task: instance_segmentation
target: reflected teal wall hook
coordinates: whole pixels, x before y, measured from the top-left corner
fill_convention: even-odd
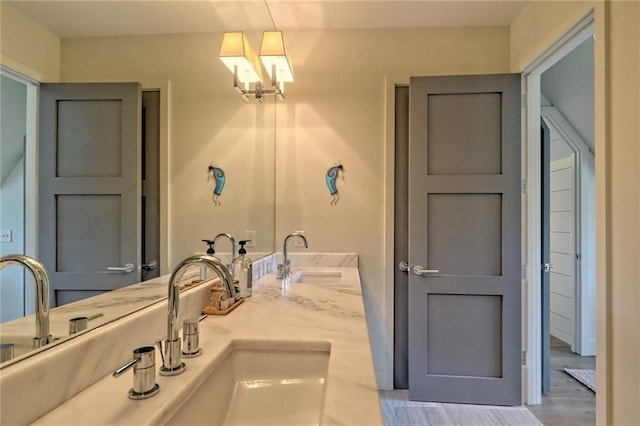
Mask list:
[[[226,180],[226,176],[224,171],[219,167],[210,164],[208,167],[208,173],[207,182],[211,179],[215,179],[215,186],[213,191],[212,200],[217,207],[221,205],[219,198],[221,196]]]
[[[342,177],[344,181],[344,169],[343,165],[339,162],[338,165],[330,167],[327,171],[325,178],[327,186],[331,195],[332,199],[330,204],[333,206],[337,205],[339,198],[339,192],[336,185],[336,180],[342,173]]]

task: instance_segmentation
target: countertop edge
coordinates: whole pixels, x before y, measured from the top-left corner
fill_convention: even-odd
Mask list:
[[[359,273],[357,267],[330,267],[342,273],[341,282],[316,284],[294,283],[288,294],[284,294],[273,274],[269,274],[254,282],[254,295],[229,315],[223,317],[211,316],[201,323],[201,346],[206,349],[201,357],[185,360],[188,370],[179,376],[170,377],[156,376],[156,382],[160,384],[161,391],[156,397],[142,401],[129,401],[126,394],[132,383],[130,373],[118,379],[105,377],[81,393],[37,420],[34,424],[111,424],[115,423],[160,424],[165,423],[179,406],[178,399],[187,397],[204,378],[206,372],[222,355],[231,342],[238,339],[258,339],[305,340],[324,340],[331,343],[331,353],[321,421],[322,425],[337,424],[352,425],[356,424],[383,425],[383,420],[364,308]],[[161,363],[160,357],[156,356],[156,364]],[[103,398],[109,394],[109,401]]]

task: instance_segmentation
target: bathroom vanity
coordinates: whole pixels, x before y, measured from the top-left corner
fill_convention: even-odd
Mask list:
[[[10,385],[12,389],[34,387],[26,395],[2,394],[2,424],[60,424],[162,424],[204,422],[237,421],[247,415],[259,418],[262,411],[269,417],[270,406],[251,405],[235,407],[236,413],[228,413],[227,390],[224,380],[216,378],[220,371],[242,375],[249,371],[260,374],[262,369],[269,369],[268,374],[285,377],[279,384],[295,384],[305,377],[312,377],[316,386],[313,392],[319,405],[303,409],[312,419],[316,414],[318,424],[356,424],[379,425],[383,423],[361,291],[356,255],[317,255],[305,253],[292,258],[292,277],[285,284],[271,270],[274,259],[267,258],[255,266],[256,274],[266,273],[254,281],[253,295],[227,316],[208,316],[200,324],[200,342],[203,352],[200,357],[183,359],[187,367],[184,373],[170,377],[155,375],[160,392],[151,398],[138,401],[129,399],[127,394],[132,385],[132,372],[115,379],[110,373],[130,359],[134,348],[152,345],[166,336],[166,301],[162,301],[33,357],[0,370],[0,386]],[[197,316],[208,299],[210,284],[192,287],[181,294],[180,321]],[[273,402],[289,407],[306,406],[303,393],[295,392]],[[46,407],[47,400],[59,400],[54,407]],[[235,353],[249,362],[234,361]],[[161,365],[160,353],[156,353],[156,367]],[[92,380],[73,379],[80,376],[93,376]]]

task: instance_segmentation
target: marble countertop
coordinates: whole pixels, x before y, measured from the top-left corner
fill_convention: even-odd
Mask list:
[[[49,313],[51,334],[62,337],[68,335],[69,325],[69,319],[80,316],[90,316],[97,313],[102,313],[106,315],[91,322],[96,325],[100,325],[116,319],[149,305],[166,296],[167,276],[157,278],[85,299],[50,309]],[[25,335],[31,337],[35,336],[35,315],[32,314],[9,321],[0,324],[0,333]]]
[[[50,325],[50,333],[56,341],[39,349],[34,349],[23,355],[18,355],[13,359],[0,364],[0,369],[74,339],[94,329],[127,316],[162,300],[167,298],[167,285],[169,274],[100,294],[84,299],[50,309],[49,315]],[[18,337],[31,344],[30,339],[35,336],[35,314],[0,323],[0,339],[3,343],[12,342],[12,338]],[[275,266],[275,256],[262,253],[260,259],[254,261],[256,268],[254,275],[257,279]],[[103,314],[88,323],[87,329],[73,335],[69,335],[69,319],[84,316],[88,317],[96,314]],[[199,270],[195,268],[184,274],[182,281],[187,282],[199,277]],[[229,260],[230,255],[222,253],[221,258]]]
[[[200,323],[200,340],[204,353],[199,358],[183,359],[187,366],[185,373],[172,377],[156,376],[156,381],[160,386],[159,394],[147,400],[135,401],[128,399],[127,392],[132,384],[132,373],[128,372],[118,379],[107,376],[36,421],[39,425],[134,424],[162,424],[180,407],[179,395],[186,395],[204,379],[201,373],[234,339],[323,340],[332,343],[321,425],[383,425],[382,417],[362,297],[359,275],[357,267],[325,266],[320,269],[340,272],[342,276],[319,284],[296,282],[282,289],[282,282],[271,273],[254,282],[253,295],[227,316],[211,316]],[[158,353],[156,365],[162,364]],[[315,267],[304,267],[311,271]]]

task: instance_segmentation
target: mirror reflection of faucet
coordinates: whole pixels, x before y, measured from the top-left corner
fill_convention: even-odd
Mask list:
[[[98,318],[104,315],[103,313],[99,313],[89,316],[81,316],[69,319],[69,335],[71,335],[87,329],[88,321]]]
[[[2,363],[10,360],[14,358],[15,351],[15,347],[13,343],[3,343],[1,344],[0,345],[0,363]]]
[[[233,263],[236,258],[236,242],[234,237],[228,233],[220,233],[213,239],[214,245],[218,240],[219,238],[224,237],[225,237],[230,241],[231,245],[231,259],[228,265],[227,266],[227,267],[230,271]]]
[[[53,342],[53,337],[49,333],[49,309],[50,305],[49,296],[49,278],[44,265],[31,257],[19,254],[10,254],[0,258],[0,269],[10,264],[17,264],[22,266],[30,272],[34,279],[36,287],[36,312],[35,316],[36,320],[36,335],[33,340],[33,348],[36,349]]]
[[[305,236],[300,232],[293,232],[286,236],[284,240],[283,247],[283,263],[278,265],[277,274],[277,279],[289,280],[291,273],[290,261],[288,258],[287,243],[290,238],[296,237],[302,240],[305,249],[308,249],[308,242]]]

